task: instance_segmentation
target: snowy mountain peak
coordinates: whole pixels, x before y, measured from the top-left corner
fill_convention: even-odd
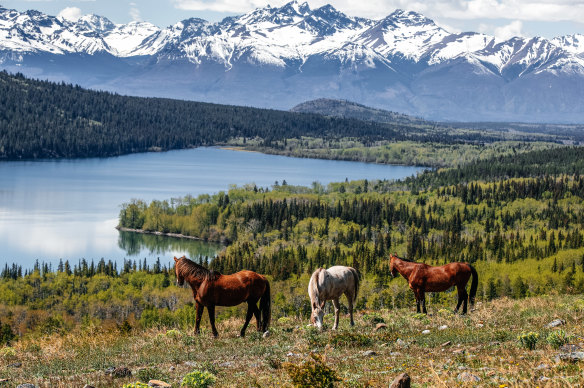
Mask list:
[[[307,14],[310,12],[310,8],[307,2],[303,2],[301,3],[296,0],[293,0],[278,9],[282,13],[294,14],[302,16]]]
[[[386,25],[391,26],[395,28],[406,27],[410,27],[412,26],[419,27],[436,28],[437,26],[434,21],[416,12],[412,11],[406,11],[398,9],[392,13],[382,20]]]
[[[89,15],[84,15],[79,18],[76,23],[81,30],[98,32],[101,33],[111,30],[115,28],[115,24],[108,19],[104,17],[92,14],[87,14]]]
[[[584,34],[575,34],[571,35],[567,35],[559,37],[552,39],[552,43],[562,48],[571,53],[579,55],[584,57]]]

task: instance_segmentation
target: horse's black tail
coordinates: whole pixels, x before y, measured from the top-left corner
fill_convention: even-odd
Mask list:
[[[359,274],[357,270],[353,268],[351,268],[351,273],[352,273],[354,277],[355,287],[354,298],[353,302],[356,302],[357,300],[358,293],[360,284]]]
[[[261,297],[259,306],[262,317],[261,320],[262,332],[266,332],[268,330],[271,319],[271,305],[270,286],[268,281],[266,279],[266,287],[264,293]]]
[[[477,292],[478,284],[478,274],[476,270],[472,265],[468,264],[469,267],[471,271],[472,279],[470,291],[469,296],[469,301],[472,307],[474,305],[475,301],[475,297]]]

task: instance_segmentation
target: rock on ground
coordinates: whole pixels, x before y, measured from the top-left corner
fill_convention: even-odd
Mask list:
[[[25,384],[21,384],[16,387],[17,388],[37,388],[34,384],[26,383]]]
[[[409,346],[406,344],[408,343],[403,340],[398,338],[396,341],[396,345],[399,347],[405,347]]]
[[[377,353],[375,351],[371,350],[368,350],[364,352],[363,355],[367,357],[376,355]]]
[[[125,367],[116,367],[111,374],[114,377],[120,378],[123,377],[128,377],[132,375],[131,370]]]
[[[481,380],[478,376],[474,375],[469,372],[462,372],[457,376],[457,380],[461,381],[462,382],[478,382]]]
[[[410,376],[406,373],[402,373],[396,377],[390,385],[389,388],[410,388],[411,384],[411,380]]]
[[[584,352],[581,351],[579,352],[560,353],[558,356],[560,360],[573,362],[584,361]]]
[[[159,380],[150,380],[147,384],[151,387],[172,387],[172,385],[163,381]]]
[[[384,323],[378,323],[375,328],[375,332],[376,332],[380,330],[388,328],[386,327],[388,326]]]
[[[547,328],[553,328],[564,325],[566,323],[565,320],[559,319],[555,319],[546,325]]]

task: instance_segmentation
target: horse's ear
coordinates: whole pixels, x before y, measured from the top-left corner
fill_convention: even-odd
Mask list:
[[[176,262],[178,262],[178,260],[176,256],[174,258],[175,263]]]

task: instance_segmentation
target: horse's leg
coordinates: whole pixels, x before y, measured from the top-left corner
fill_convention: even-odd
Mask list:
[[[213,334],[214,337],[218,337],[218,332],[215,325],[215,305],[209,305],[211,306],[207,306],[209,317],[210,322]]]
[[[347,293],[345,294],[348,300],[348,307],[350,318],[350,322],[351,326],[354,326],[353,313],[353,301],[354,297],[351,293]]]
[[[241,330],[240,335],[242,338],[243,336],[244,338],[246,329],[253,315],[254,310],[253,307],[254,305],[255,307],[255,303],[252,303],[252,301],[248,301],[248,310],[247,310],[245,322]]]
[[[333,303],[335,311],[335,321],[332,329],[335,330],[338,328],[339,319],[340,311],[340,303],[338,298],[334,299],[333,298]]]
[[[463,290],[465,290],[460,288],[462,287],[457,286],[458,296],[458,300],[457,305],[454,311],[456,313],[458,313],[460,307],[463,302]]]
[[[419,292],[416,290],[414,290],[414,294],[416,299],[416,305],[417,313],[420,313],[420,301]]]
[[[466,288],[462,288],[463,294],[462,296],[463,300],[463,315],[467,313],[467,312],[468,294],[466,290]]]
[[[258,332],[262,332],[261,325],[261,313],[256,303],[252,303],[253,313],[255,317],[257,326],[257,330]]]
[[[427,314],[426,305],[425,293],[424,291],[420,291],[420,297],[422,304],[422,312],[425,314]]]
[[[197,302],[196,303],[196,315],[195,330],[195,334],[199,334],[200,332],[200,324],[202,316],[204,310],[204,306],[201,303]]]

